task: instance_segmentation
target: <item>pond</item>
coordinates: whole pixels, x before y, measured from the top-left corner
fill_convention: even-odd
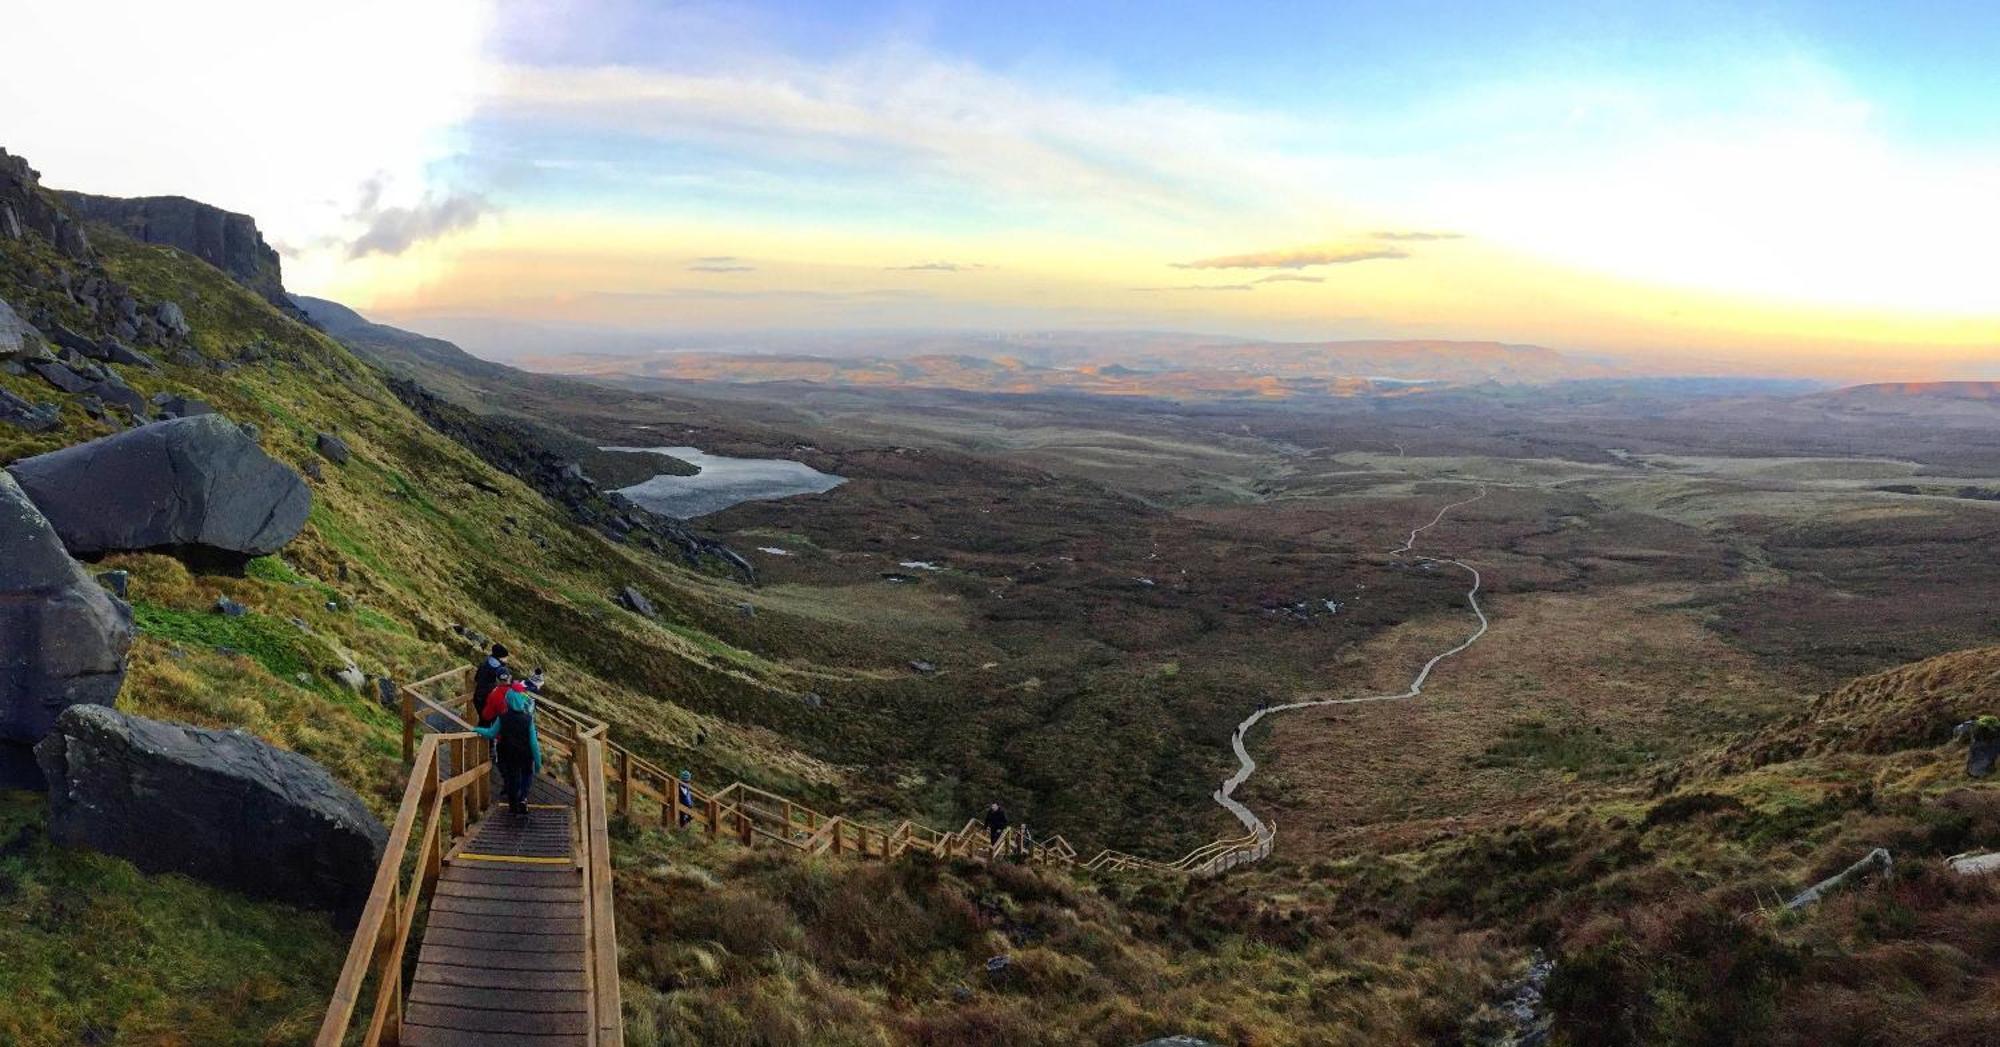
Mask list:
[[[701,471],[691,476],[660,475],[618,491],[640,506],[665,515],[687,519],[714,513],[746,501],[771,499],[828,491],[846,480],[791,460],[738,458],[709,454],[693,447],[642,448],[638,447],[611,447],[604,450],[655,453],[679,459],[697,467]]]

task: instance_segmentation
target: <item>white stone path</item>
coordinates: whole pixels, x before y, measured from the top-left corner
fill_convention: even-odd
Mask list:
[[[1476,630],[1461,643],[1430,658],[1417,673],[1406,690],[1399,693],[1353,698],[1306,700],[1265,707],[1254,712],[1236,727],[1231,742],[1240,766],[1213,795],[1214,800],[1237,818],[1247,830],[1268,841],[1271,835],[1270,827],[1246,806],[1234,798],[1234,792],[1256,771],[1257,765],[1245,746],[1246,733],[1266,715],[1305,708],[1402,700],[1419,696],[1429,675],[1441,662],[1468,649],[1487,632],[1489,623],[1477,599],[1482,577],[1476,569],[1456,559],[1418,557],[1417,562],[1443,563],[1462,569],[1471,576],[1471,585],[1466,594],[1467,603],[1479,622]],[[1442,507],[1430,521],[1410,531],[1402,546],[1392,551],[1391,555],[1400,557],[1412,551],[1421,533],[1437,525],[1452,510],[1478,501],[1486,496],[1487,488],[1482,484],[1477,495]]]

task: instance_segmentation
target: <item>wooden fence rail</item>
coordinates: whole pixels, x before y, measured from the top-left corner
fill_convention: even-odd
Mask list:
[[[1276,828],[1210,842],[1173,861],[1161,861],[1105,848],[1086,860],[1061,835],[1029,838],[1023,830],[1013,826],[995,842],[975,818],[951,833],[906,820],[884,828],[844,816],[828,815],[789,798],[738,781],[712,791],[688,782],[689,803],[682,800],[677,775],[609,739],[604,721],[546,696],[537,696],[537,715],[545,736],[562,741],[589,733],[604,740],[606,777],[616,813],[631,816],[635,799],[654,804],[660,825],[698,828],[712,838],[727,837],[749,847],[763,840],[812,854],[843,854],[888,860],[909,852],[986,860],[997,856],[1106,873],[1144,872],[1205,877],[1268,857],[1275,844]],[[424,712],[456,717],[444,708],[452,699],[437,701],[420,694],[413,705],[409,693],[443,685],[451,694],[469,697],[471,666],[446,671],[405,688],[405,752],[413,736],[412,717]]]
[[[371,991],[373,1003],[358,1042],[366,1047],[403,1044],[412,931],[433,893],[447,860],[493,807],[494,792],[488,742],[472,732],[450,703],[436,701],[424,692],[433,685],[463,679],[463,671],[452,670],[402,688],[403,750],[410,775],[372,888],[316,1038],[315,1047],[341,1047],[351,1040],[355,1011]],[[542,718],[543,778],[561,780],[564,769],[573,787],[577,838],[573,841],[582,878],[588,1027],[585,1039],[594,1047],[623,1047],[623,1031],[608,826],[605,725],[598,721],[559,714]]]

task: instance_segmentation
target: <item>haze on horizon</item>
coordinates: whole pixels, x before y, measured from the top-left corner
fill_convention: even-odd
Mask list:
[[[1290,5],[893,3],[860,13],[838,3],[519,2],[118,3],[26,6],[11,17],[24,39],[87,39],[115,77],[77,76],[60,48],[26,49],[0,68],[10,121],[0,145],[29,157],[55,186],[122,195],[181,194],[252,214],[284,253],[288,286],[424,330],[426,318],[629,332],[1140,329],[1284,339],[1449,338],[1529,343],[1667,368],[1894,379],[2000,376],[2000,283],[1988,254],[2000,231],[2000,9],[1981,4],[1520,2]]]

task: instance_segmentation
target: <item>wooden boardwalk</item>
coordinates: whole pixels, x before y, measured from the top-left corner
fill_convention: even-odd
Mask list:
[[[538,777],[530,794],[530,813],[521,817],[497,805],[445,859],[432,899],[402,1029],[401,1044],[410,1047],[585,1047],[592,1023],[583,865],[574,819],[575,796],[568,789]]]

